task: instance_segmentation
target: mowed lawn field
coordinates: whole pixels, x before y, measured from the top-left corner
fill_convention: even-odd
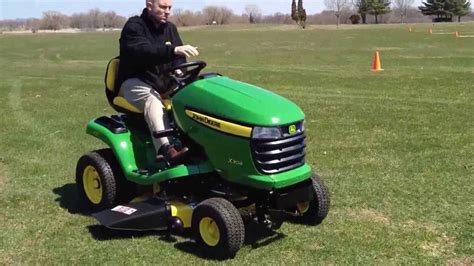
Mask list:
[[[296,102],[306,113],[307,161],[323,178],[331,191],[332,205],[329,216],[319,227],[285,223],[276,235],[262,239],[250,236],[246,244],[230,264],[474,264],[474,37],[455,38],[452,33],[457,30],[462,35],[474,35],[474,23],[435,25],[432,35],[428,34],[429,24],[412,25],[414,32],[409,32],[406,25],[316,27],[300,30],[292,26],[237,26],[186,28],[180,30],[183,40],[200,48],[200,59],[207,61],[209,70],[269,89]],[[179,237],[169,242],[159,233],[115,233],[97,226],[78,199],[74,178],[76,162],[86,152],[104,147],[103,143],[85,134],[85,125],[91,119],[114,113],[105,99],[103,79],[106,63],[118,53],[118,32],[76,34],[0,35],[0,227],[0,264],[171,264],[212,264],[216,262],[203,257],[189,238]],[[374,51],[379,51],[385,71],[376,73],[371,71]]]

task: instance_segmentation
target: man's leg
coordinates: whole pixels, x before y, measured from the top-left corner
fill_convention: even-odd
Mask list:
[[[136,107],[144,113],[144,118],[147,123],[152,136],[153,143],[156,151],[158,153],[163,145],[167,145],[171,142],[168,137],[158,138],[153,137],[153,132],[158,132],[170,128],[169,122],[165,108],[158,93],[149,85],[139,79],[127,79],[122,85],[120,89],[119,95],[125,98],[130,103]]]
[[[189,150],[186,146],[178,150],[173,146],[172,146],[168,137],[160,138],[155,138],[153,135],[154,132],[158,132],[170,128],[169,122],[164,105],[161,101],[160,95],[147,84],[138,79],[129,79],[122,84],[119,95],[125,98],[130,103],[140,110],[144,112],[144,116],[152,136],[153,143],[157,154],[164,156],[167,161],[172,164],[178,163],[182,161]]]

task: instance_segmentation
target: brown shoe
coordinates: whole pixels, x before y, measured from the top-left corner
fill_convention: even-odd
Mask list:
[[[186,146],[182,148],[178,151],[173,145],[166,145],[160,149],[160,155],[163,155],[165,160],[169,163],[173,165],[176,165],[181,163],[184,162],[184,158],[185,160],[189,150]]]

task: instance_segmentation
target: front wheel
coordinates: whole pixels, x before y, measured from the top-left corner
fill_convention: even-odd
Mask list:
[[[297,209],[301,216],[297,217],[298,222],[306,224],[315,225],[321,224],[323,220],[327,217],[329,211],[330,205],[330,194],[328,189],[321,179],[317,174],[312,177],[312,183],[314,195],[314,199],[308,202],[303,202],[296,205]]]
[[[234,257],[244,243],[245,235],[245,229],[243,221],[239,211],[235,208],[233,204],[226,200],[221,198],[210,198],[200,203],[195,209],[192,216],[192,229],[195,240],[204,250],[207,254],[217,258],[225,259]]]

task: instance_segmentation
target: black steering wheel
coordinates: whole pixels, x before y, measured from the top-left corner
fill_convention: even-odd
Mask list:
[[[175,80],[178,85],[178,87],[174,90],[173,94],[174,93],[188,84],[196,80],[198,77],[202,69],[203,69],[208,65],[203,61],[192,61],[194,62],[189,62],[185,63],[172,67],[168,69],[169,72],[171,77]],[[175,74],[176,69],[177,70],[182,70],[183,74],[179,76]]]

